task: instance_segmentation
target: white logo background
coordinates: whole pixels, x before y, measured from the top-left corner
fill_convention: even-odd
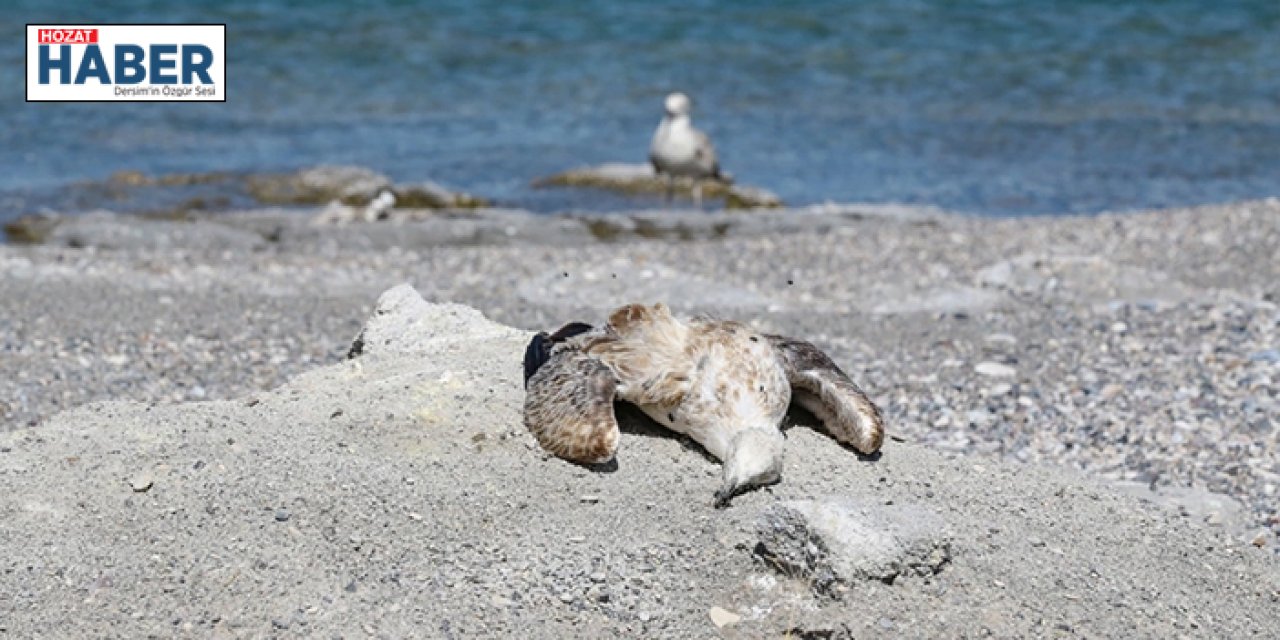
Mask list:
[[[26,26],[26,96],[28,101],[224,101],[226,97],[225,72],[225,25],[62,25],[33,25]],[[39,84],[40,43],[38,34],[40,29],[98,29],[98,42],[107,71],[115,83],[115,44],[130,44],[142,47],[146,57],[142,63],[148,74],[143,82],[130,85],[104,84],[91,76],[81,85],[71,84],[83,59],[87,45],[71,44],[70,77],[67,84],[60,84],[61,74],[58,70],[51,70],[48,84]],[[193,78],[193,84],[182,85],[182,63],[181,46],[187,44],[205,45],[212,52],[213,60],[208,70],[214,85],[201,85],[199,78]],[[164,56],[166,60],[176,61],[176,65],[166,69],[165,74],[179,77],[179,85],[151,84],[151,44],[178,45],[179,53]],[[51,57],[61,56],[60,45],[52,44]],[[209,95],[197,95],[196,87],[203,87]],[[130,90],[126,95],[118,95],[116,87]],[[160,91],[134,91],[143,88]]]

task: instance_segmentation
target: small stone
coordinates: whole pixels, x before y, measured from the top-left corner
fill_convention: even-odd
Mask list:
[[[984,342],[988,347],[1002,349],[1010,349],[1016,346],[1017,340],[1015,336],[1005,333],[998,333],[989,335],[984,338]]]
[[[741,621],[741,616],[718,606],[714,606],[709,611],[709,616],[717,628],[722,628],[736,624]]]
[[[1121,395],[1124,391],[1124,387],[1119,384],[1112,383],[1104,386],[1099,394],[1102,400],[1109,401]]]
[[[997,396],[1001,396],[1009,394],[1012,390],[1012,385],[1005,383],[999,383],[991,387],[989,391],[989,395],[994,397]]]
[[[131,481],[130,484],[133,491],[139,493],[148,491],[154,485],[154,478],[150,472],[144,472],[134,477]]]
[[[582,536],[571,536],[566,539],[570,542],[575,543],[580,543],[585,542],[586,538]]]
[[[576,599],[575,595],[569,592],[564,592],[559,595],[559,599],[566,604],[572,603]]]
[[[1266,349],[1249,354],[1249,360],[1256,362],[1263,362],[1275,364],[1280,362],[1280,349]]]
[[[593,572],[589,577],[592,582],[598,583],[602,583],[606,581],[607,575],[603,572]]]
[[[1123,322],[1116,322],[1111,325],[1110,330],[1114,333],[1123,333],[1127,332],[1129,328],[1127,324]]]
[[[966,417],[969,424],[980,427],[984,427],[991,423],[993,417],[991,413],[984,409],[976,409],[966,412]]]
[[[291,516],[290,512],[285,509],[279,509],[275,511],[274,517],[276,521],[280,522],[284,522],[289,520]]]
[[[1251,540],[1251,544],[1256,547],[1261,548],[1266,545],[1266,541],[1267,531],[1261,531]]]
[[[1014,377],[1018,372],[1013,367],[1000,363],[992,361],[985,361],[978,364],[974,367],[975,372],[980,375],[992,377]]]
[[[580,501],[584,503],[594,504],[600,502],[600,497],[595,495],[585,495],[580,497]]]

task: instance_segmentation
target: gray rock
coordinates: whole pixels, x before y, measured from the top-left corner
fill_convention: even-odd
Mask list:
[[[667,180],[658,176],[650,164],[607,163],[603,165],[575,169],[535,180],[533,184],[538,187],[585,187],[611,190],[626,194],[648,194],[657,195],[666,193],[668,188]],[[781,200],[774,194],[762,188],[710,180],[701,182],[703,198],[723,200],[726,208],[733,209],[776,208],[783,206]],[[675,180],[675,193],[690,196],[695,185],[691,179],[681,179]]]
[[[364,167],[350,166],[326,166],[309,167],[292,173],[254,175],[247,180],[247,187],[251,196],[266,204],[321,204],[336,200],[348,205],[366,205],[383,190],[391,187],[391,180],[385,176]]]
[[[46,241],[55,228],[64,221],[64,216],[48,212],[42,212],[22,216],[5,222],[3,226],[5,237],[10,242],[18,244],[40,244]]]
[[[451,191],[436,183],[429,181],[403,185],[397,183],[392,190],[396,198],[396,208],[457,209],[469,209],[483,207],[488,205],[488,201],[465,193]]]
[[[514,330],[489,321],[478,311],[465,305],[449,304],[428,304],[410,284],[401,284],[386,291],[379,297],[373,313],[348,349],[348,358],[427,353],[446,344],[465,345],[467,341],[510,336]]]
[[[933,511],[917,505],[872,503],[840,498],[783,502],[766,509],[757,520],[756,529],[759,540],[755,553],[780,571],[810,580],[815,593],[836,596],[838,587],[869,579],[889,583],[905,573],[931,575],[939,571],[951,557],[950,540],[941,517]]]
[[[250,195],[265,204],[280,205],[298,205],[335,203],[355,207],[363,207],[371,203],[385,190],[395,195],[394,206],[398,209],[469,209],[486,206],[487,201],[465,193],[453,192],[431,181],[406,184],[395,184],[386,176],[363,167],[353,166],[316,166],[291,173],[252,175],[247,180],[247,189]],[[330,212],[332,221],[355,221],[359,216],[344,217],[336,210]]]

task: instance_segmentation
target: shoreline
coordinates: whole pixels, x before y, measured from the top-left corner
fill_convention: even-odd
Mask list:
[[[1129,215],[1276,200],[1276,196],[1221,202],[1193,202],[1172,207],[1059,211],[950,210],[933,204],[901,202],[837,202],[785,203],[769,189],[754,185],[710,183],[707,207],[693,207],[690,182],[677,182],[674,187],[675,202],[665,200],[666,183],[656,178],[648,165],[608,162],[533,178],[527,186],[540,195],[531,202],[495,200],[446,187],[429,180],[398,182],[368,167],[349,165],[319,165],[289,170],[263,171],[213,171],[151,175],[135,170],[118,170],[102,180],[86,180],[40,190],[46,194],[10,193],[0,221],[9,232],[0,236],[0,241],[26,242],[31,231],[39,232],[46,219],[71,219],[84,214],[109,212],[123,217],[174,222],[219,221],[227,217],[318,217],[333,222],[357,222],[370,215],[402,222],[471,215],[479,219],[523,213],[540,219],[599,218],[606,222],[624,217],[719,216],[781,214],[792,217],[798,212],[860,212],[864,215],[970,217],[997,219],[1045,219]],[[370,203],[387,194],[393,196],[390,203],[371,214]]]

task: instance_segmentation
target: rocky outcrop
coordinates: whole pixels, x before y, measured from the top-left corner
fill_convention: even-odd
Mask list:
[[[486,206],[487,202],[480,198],[459,192],[452,192],[430,181],[408,184],[395,184],[386,176],[363,167],[347,166],[317,166],[290,173],[251,175],[247,180],[247,188],[250,195],[264,204],[283,205],[311,205],[335,202],[345,205],[364,207],[386,190],[395,196],[396,206],[401,208],[466,209]]]
[[[605,189],[631,195],[661,195],[667,193],[669,185],[666,179],[657,175],[652,166],[647,164],[608,163],[603,165],[575,169],[535,180],[534,187],[581,187]],[[713,180],[701,181],[702,198],[714,200],[722,200],[726,209],[750,209],[783,207],[783,202],[774,194],[761,188]],[[687,178],[680,178],[674,181],[674,192],[685,197],[692,197],[696,182]]]

